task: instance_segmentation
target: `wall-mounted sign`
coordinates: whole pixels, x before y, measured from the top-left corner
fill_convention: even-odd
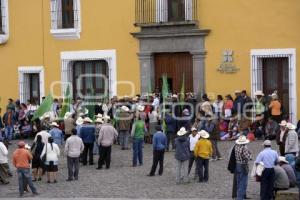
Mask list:
[[[231,50],[224,50],[223,55],[223,60],[218,69],[216,70],[222,73],[235,73],[240,70],[234,65],[233,60],[233,51]]]

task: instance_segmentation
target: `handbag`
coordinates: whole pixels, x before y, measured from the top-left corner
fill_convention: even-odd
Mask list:
[[[41,160],[42,160],[43,163],[45,163],[47,159],[47,143],[45,147],[46,149],[46,151]]]

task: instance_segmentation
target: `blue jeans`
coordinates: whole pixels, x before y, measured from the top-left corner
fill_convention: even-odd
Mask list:
[[[296,157],[294,154],[290,153],[286,154],[285,157],[286,159],[293,168],[294,169],[295,169],[295,165]]]
[[[11,141],[13,136],[13,129],[14,131],[13,126],[5,126],[5,138],[9,141]]]
[[[248,172],[245,168],[244,165],[238,163],[236,164],[236,168],[237,186],[237,200],[243,200],[246,194],[247,187],[248,183]]]
[[[136,166],[137,164],[137,160],[139,160],[139,164],[142,165],[143,165],[143,144],[144,140],[142,139],[133,139],[133,166]]]
[[[123,149],[125,148],[126,150],[128,147],[128,141],[129,135],[129,131],[125,130],[120,130],[119,133],[120,144]]]
[[[23,182],[24,184],[24,179],[26,179],[30,188],[32,192],[33,193],[37,193],[37,191],[32,182],[31,174],[30,169],[20,168],[17,169],[17,170],[19,186],[19,191],[20,195],[23,195],[24,191],[24,187]]]

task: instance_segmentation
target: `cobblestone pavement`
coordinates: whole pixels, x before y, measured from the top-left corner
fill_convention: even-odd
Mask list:
[[[147,177],[152,163],[152,150],[150,145],[145,145],[144,152],[144,165],[139,167],[131,168],[131,162],[132,150],[121,151],[119,146],[114,146],[112,153],[112,160],[111,169],[107,170],[96,170],[96,165],[89,166],[81,166],[79,176],[79,181],[67,182],[65,181],[67,177],[66,157],[62,155],[60,158],[58,184],[47,184],[45,176],[41,182],[36,182],[35,185],[40,194],[39,198],[71,198],[75,197],[98,198],[138,198],[165,199],[180,198],[215,199],[231,199],[232,182],[233,176],[227,171],[228,155],[233,142],[219,142],[219,148],[225,160],[210,162],[210,175],[209,182],[200,184],[192,179],[193,176],[191,172],[191,183],[184,185],[175,185],[175,171],[174,152],[166,152],[165,157],[164,176]],[[0,185],[0,198],[13,198],[18,197],[18,190],[16,173],[14,167],[14,175],[10,180],[10,184],[6,185]],[[247,195],[253,199],[258,199],[259,195],[259,184],[250,178],[249,180]],[[262,148],[261,141],[250,143],[249,148],[253,153],[254,160],[256,155]],[[12,152],[16,147],[16,143],[10,147],[10,158]],[[96,154],[93,160],[97,161],[98,157]],[[250,171],[252,167],[253,160],[250,164]],[[24,196],[31,197],[31,193]]]

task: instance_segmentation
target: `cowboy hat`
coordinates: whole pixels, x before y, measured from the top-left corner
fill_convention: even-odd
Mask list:
[[[235,90],[235,94],[238,94],[242,92],[239,90]]]
[[[92,121],[89,117],[85,117],[83,120],[83,122],[90,123],[92,123]]]
[[[121,110],[125,112],[129,112],[129,108],[128,107],[123,105],[121,108]]]
[[[72,116],[72,113],[70,112],[66,112],[64,116],[64,119],[66,119]]]
[[[197,128],[196,127],[192,127],[191,130],[192,131],[197,131]]]
[[[279,122],[279,126],[281,126],[286,127],[287,123],[287,121],[286,120],[282,120],[280,124]]]
[[[100,114],[95,115],[96,118],[102,118],[103,116],[103,115],[99,113]]]
[[[272,144],[270,140],[265,140],[263,143],[264,146],[271,146],[271,144]]]
[[[264,93],[260,90],[257,91],[253,94],[256,96],[264,96]]]
[[[173,93],[172,98],[178,98],[178,95],[174,94]]]
[[[276,93],[272,93],[271,96],[273,99],[278,99],[278,94]]]
[[[52,126],[58,127],[60,126],[56,123],[58,122],[53,122],[49,125]]]
[[[106,115],[102,118],[105,120],[110,120],[110,116]]]
[[[200,132],[199,131],[200,137],[206,139],[210,137],[208,136],[210,136],[208,132],[204,130],[202,130]]]
[[[279,156],[278,158],[278,162],[283,162],[287,164],[289,164],[289,163],[284,156]]]
[[[296,128],[296,126],[295,125],[291,123],[287,123],[286,125],[287,129],[291,130],[295,130]]]
[[[79,117],[76,121],[76,125],[80,125],[79,126],[83,124],[83,121],[82,117]]]
[[[236,144],[240,144],[240,145],[244,144],[248,144],[250,141],[245,137],[247,136],[241,135],[243,136],[238,136],[240,137],[236,140]]]
[[[138,105],[137,109],[139,110],[137,111],[143,112],[145,108],[146,107],[142,105]]]
[[[184,127],[180,128],[180,129],[177,133],[178,136],[182,136],[186,134],[187,132],[185,128]]]
[[[31,148],[32,147],[28,144],[25,144],[25,149],[30,150]]]
[[[98,118],[94,121],[97,123],[101,123],[102,124],[103,123],[103,119],[102,118]]]

